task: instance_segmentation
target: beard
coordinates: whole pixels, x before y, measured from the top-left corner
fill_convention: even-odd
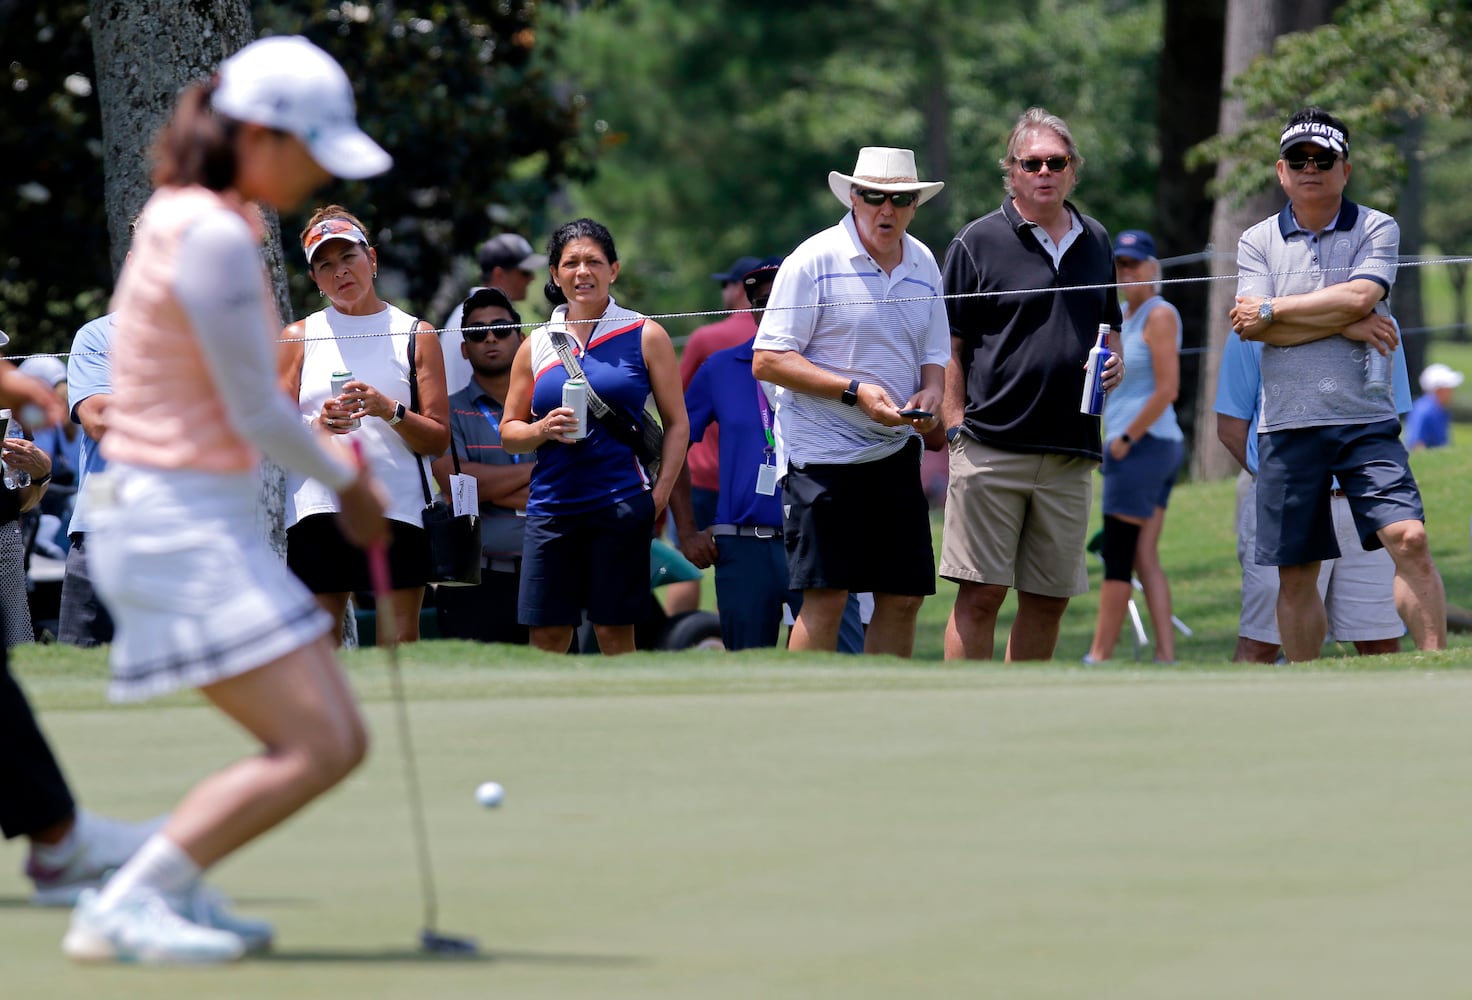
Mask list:
[[[512,359],[503,362],[489,363],[470,359],[470,365],[475,373],[483,377],[490,378],[499,376],[509,371],[512,366]]]

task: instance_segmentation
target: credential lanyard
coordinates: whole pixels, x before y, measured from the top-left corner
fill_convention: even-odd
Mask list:
[[[765,448],[765,455],[769,464],[775,465],[775,445],[772,427],[772,419],[769,401],[759,382],[756,382],[756,392],[763,431],[766,443]]]
[[[483,398],[477,398],[476,404],[480,411],[485,417],[498,437],[498,441],[500,441],[500,425],[497,417],[486,404]],[[512,453],[510,456],[512,464],[519,464],[520,454]],[[504,444],[502,449],[504,454]]]

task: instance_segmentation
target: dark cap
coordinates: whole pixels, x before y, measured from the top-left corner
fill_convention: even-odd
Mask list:
[[[1118,235],[1114,243],[1113,253],[1116,258],[1124,258],[1137,261],[1150,259],[1156,256],[1156,249],[1154,241],[1150,234],[1142,230],[1125,230]]]
[[[546,268],[549,259],[544,255],[537,254],[526,238],[514,233],[504,233],[487,240],[480,248],[477,255],[478,262],[483,274],[489,274],[496,266],[506,270],[518,269],[536,273]]]
[[[1280,136],[1280,157],[1296,146],[1307,144],[1329,150],[1347,157],[1349,143],[1346,131],[1331,121],[1303,118],[1305,113],[1301,112],[1285,126]],[[1330,118],[1328,114],[1321,114],[1321,118]]]
[[[742,280],[745,293],[749,303],[757,286],[764,281],[774,280],[777,271],[785,258],[778,256],[764,258],[742,276]]]
[[[748,272],[762,264],[762,258],[751,256],[742,256],[736,260],[726,272],[712,273],[711,278],[724,284],[742,281]]]

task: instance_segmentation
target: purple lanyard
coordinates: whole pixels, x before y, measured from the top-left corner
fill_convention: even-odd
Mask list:
[[[771,413],[769,401],[759,382],[755,382],[759,411],[766,443],[764,453],[769,458],[773,456],[775,450],[773,433],[771,427]]]

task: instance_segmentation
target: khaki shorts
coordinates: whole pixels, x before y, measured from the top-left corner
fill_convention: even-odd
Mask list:
[[[963,432],[950,444],[950,473],[939,574],[952,581],[994,584],[1048,597],[1071,597],[1088,591],[1085,547],[1092,492],[1091,474],[1099,465],[1088,457],[1008,452],[977,441]]]

